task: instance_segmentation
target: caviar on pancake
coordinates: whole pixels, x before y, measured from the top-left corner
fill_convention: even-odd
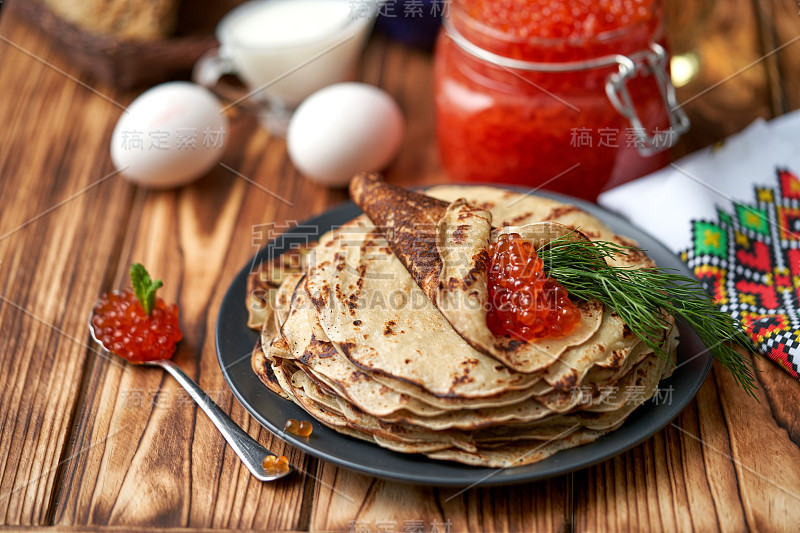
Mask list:
[[[487,318],[487,325],[494,335],[508,335],[527,341],[538,338],[557,337],[567,334],[581,321],[580,313],[570,299],[566,289],[544,273],[543,264],[532,244],[515,233],[500,235],[496,243],[490,245],[490,262],[488,282],[490,309]]]

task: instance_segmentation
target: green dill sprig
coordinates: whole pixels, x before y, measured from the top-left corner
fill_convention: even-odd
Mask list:
[[[537,250],[547,273],[565,287],[572,296],[583,299],[595,299],[614,309],[635,334],[660,355],[665,355],[664,350],[652,340],[669,328],[662,315],[666,313],[683,319],[693,329],[715,357],[748,394],[755,397],[754,370],[753,362],[736,351],[727,341],[735,343],[755,354],[753,343],[740,322],[718,308],[714,301],[697,281],[663,268],[616,267],[608,264],[606,259],[640,250],[611,242],[574,240],[573,235],[569,234],[554,240]]]
[[[155,307],[156,299],[156,291],[164,285],[160,279],[153,281],[146,269],[141,263],[135,263],[131,265],[129,273],[134,291],[137,299],[147,315],[149,316]]]

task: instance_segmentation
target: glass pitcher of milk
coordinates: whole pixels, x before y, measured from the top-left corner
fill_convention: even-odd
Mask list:
[[[345,80],[353,73],[361,51],[378,11],[378,0],[259,0],[242,4],[227,14],[217,26],[216,35],[221,47],[205,54],[195,65],[193,76],[197,83],[213,88],[224,74],[234,74],[243,81],[247,89],[247,94],[237,97],[231,105],[243,103],[257,112],[263,125],[273,134],[284,136],[292,113],[303,99],[325,86]]]

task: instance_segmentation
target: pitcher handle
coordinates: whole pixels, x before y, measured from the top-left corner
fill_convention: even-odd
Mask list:
[[[208,88],[213,89],[217,84],[221,77],[228,74],[235,74],[235,70],[231,61],[220,55],[220,49],[216,48],[204,53],[195,64],[193,69],[192,76],[193,81]]]

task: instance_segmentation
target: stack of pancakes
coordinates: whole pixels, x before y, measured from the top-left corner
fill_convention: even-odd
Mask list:
[[[260,300],[248,300],[251,327],[261,328],[260,341],[253,353],[252,368],[269,389],[298,405],[322,423],[342,433],[394,450],[481,466],[504,467],[533,463],[566,448],[586,444],[619,427],[633,410],[655,394],[660,379],[672,372],[677,336],[670,316],[664,316],[664,335],[653,340],[670,357],[659,356],[625,325],[615,311],[597,302],[574,301],[581,313],[581,324],[566,336],[529,341],[493,336],[485,324],[487,248],[499,232],[513,231],[542,244],[562,227],[577,228],[589,239],[611,241],[627,246],[636,244],[614,233],[600,221],[573,206],[542,198],[489,187],[442,186],[429,189],[424,196],[387,185],[374,175],[360,175],[351,183],[351,193],[365,214],[323,235],[317,243],[267,264],[251,276],[250,294],[260,294]],[[616,265],[640,268],[654,265],[642,252],[614,258]]]

